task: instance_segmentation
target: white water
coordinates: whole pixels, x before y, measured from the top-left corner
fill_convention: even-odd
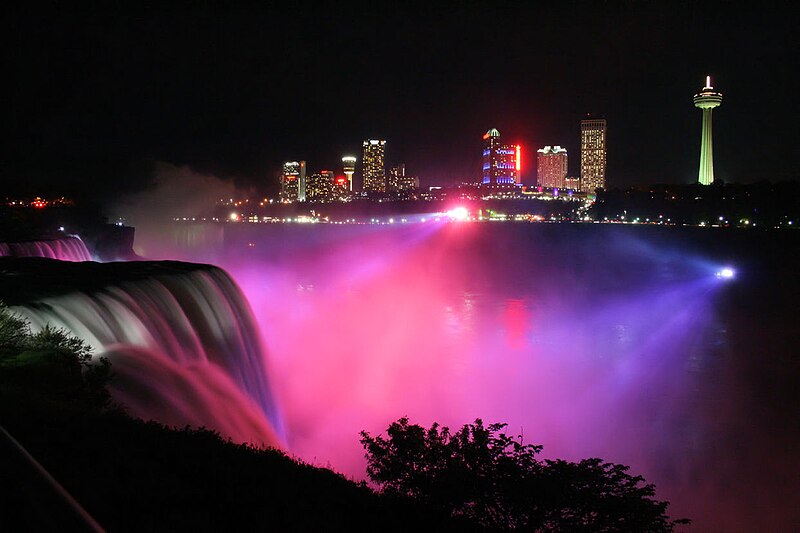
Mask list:
[[[65,329],[90,344],[96,355],[110,358],[115,376],[110,387],[113,397],[124,404],[132,415],[174,426],[192,425],[209,427],[237,441],[278,447],[283,439],[277,408],[268,382],[264,356],[249,307],[240,290],[225,272],[214,267],[187,273],[158,276],[142,280],[122,282],[93,293],[75,292],[12,308],[29,321],[34,332],[48,325]]]

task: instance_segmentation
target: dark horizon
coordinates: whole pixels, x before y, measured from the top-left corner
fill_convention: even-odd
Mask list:
[[[570,176],[579,173],[579,120],[589,112],[608,119],[608,184],[610,188],[659,183],[691,183],[697,179],[701,114],[691,103],[709,73],[725,100],[714,113],[715,176],[727,182],[781,181],[798,178],[793,162],[800,140],[790,112],[798,83],[796,49],[788,3],[775,2],[739,9],[728,3],[686,1],[666,4],[651,2],[566,3],[541,7],[513,3],[489,6],[448,3],[416,9],[412,7],[312,8],[308,5],[228,7],[207,4],[191,9],[174,5],[155,10],[144,7],[93,8],[16,6],[6,19],[7,87],[3,179],[9,191],[105,197],[141,190],[152,180],[157,161],[182,166],[264,192],[275,191],[280,164],[287,160],[307,160],[310,171],[339,166],[342,155],[361,157],[361,142],[368,138],[387,139],[387,166],[401,163],[426,186],[471,180],[478,176],[482,133],[495,126],[506,141],[523,145],[523,181],[535,180],[535,150],[548,144],[568,148]]]

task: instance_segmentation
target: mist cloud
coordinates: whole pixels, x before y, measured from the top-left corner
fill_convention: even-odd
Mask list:
[[[174,228],[173,219],[210,216],[216,203],[221,199],[234,198],[239,194],[232,180],[222,178],[209,174],[199,173],[187,166],[180,166],[165,162],[156,162],[153,179],[150,187],[143,191],[122,197],[111,209],[112,219],[136,228],[136,240],[135,249],[139,254],[155,259],[161,254],[159,245],[169,244],[169,236]]]

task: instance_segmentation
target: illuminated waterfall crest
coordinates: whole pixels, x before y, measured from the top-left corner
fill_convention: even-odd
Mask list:
[[[59,239],[31,241],[7,243],[0,243],[0,256],[21,257],[41,257],[69,261],[92,261],[93,257],[82,240],[76,235],[70,235]]]

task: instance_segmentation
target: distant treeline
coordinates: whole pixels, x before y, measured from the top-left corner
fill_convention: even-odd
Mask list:
[[[710,186],[696,185],[660,185],[633,188],[625,190],[615,189],[600,192],[596,201],[589,211],[589,216],[595,220],[621,220],[632,221],[638,218],[641,223],[646,220],[695,225],[722,225],[771,228],[776,227],[790,227],[798,224],[800,217],[800,181],[774,183],[764,181],[753,184],[728,184],[716,183]]]

